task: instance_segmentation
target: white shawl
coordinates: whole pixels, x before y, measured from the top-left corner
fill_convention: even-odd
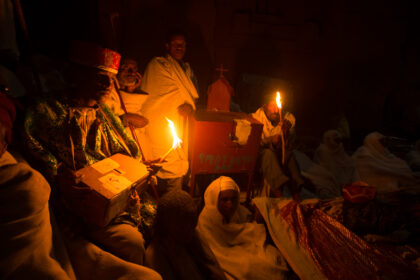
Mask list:
[[[400,186],[408,186],[418,183],[414,177],[411,170],[406,162],[392,154],[382,145],[380,141],[384,136],[376,131],[366,136],[363,146],[358,149],[352,156],[356,163],[356,166],[362,180],[377,188],[377,192],[380,193],[388,192],[398,190]]]
[[[336,143],[334,139],[342,135],[336,130],[330,130],[325,132],[323,136],[323,140],[319,147],[316,150],[314,156],[314,161],[322,166],[327,170],[331,172],[339,186],[341,189],[344,185],[361,180],[356,170],[355,164],[352,158],[345,151],[342,143]]]
[[[283,279],[287,268],[285,261],[276,248],[270,245],[266,245],[266,231],[264,225],[255,223],[245,222],[247,212],[246,208],[240,205],[232,218],[231,222],[227,224],[223,222],[223,218],[217,208],[219,194],[224,183],[234,183],[239,196],[239,188],[231,178],[222,176],[211,183],[204,194],[205,206],[199,217],[197,230],[201,238],[207,241],[216,258],[228,279]]]

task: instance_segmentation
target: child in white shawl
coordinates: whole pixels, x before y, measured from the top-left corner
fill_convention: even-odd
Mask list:
[[[266,244],[266,230],[263,224],[260,224],[247,222],[248,210],[239,204],[239,188],[232,178],[221,176],[210,184],[204,195],[205,206],[200,215],[197,228],[200,238],[205,239],[209,245],[221,267],[225,271],[226,279],[283,279],[288,269],[285,261],[278,250],[274,247]]]

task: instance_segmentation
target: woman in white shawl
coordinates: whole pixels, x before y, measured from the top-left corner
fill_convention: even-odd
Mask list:
[[[285,261],[279,252],[275,247],[266,244],[266,231],[264,225],[260,224],[247,222],[247,217],[249,213],[246,208],[239,204],[239,188],[232,178],[221,176],[210,184],[204,195],[205,206],[200,215],[197,228],[200,238],[205,239],[209,245],[221,267],[224,271],[227,279],[283,279],[288,269]]]
[[[356,166],[362,180],[376,187],[378,193],[383,193],[397,190],[402,186],[409,186],[419,184],[419,180],[414,177],[412,172],[406,162],[392,154],[382,143],[385,136],[377,132],[373,132],[366,136],[364,142],[363,146],[358,149],[352,156],[356,163]]]
[[[344,149],[342,142],[342,137],[340,133],[336,130],[329,130],[324,133],[322,142],[315,152],[314,157],[314,161],[322,166],[327,170],[332,173],[336,182],[339,186],[340,190],[344,185],[361,180],[357,172],[353,159],[348,155]]]

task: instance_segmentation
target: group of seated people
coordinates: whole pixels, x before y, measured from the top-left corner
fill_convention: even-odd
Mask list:
[[[262,176],[264,187],[261,192],[263,195],[279,197],[286,195],[291,196],[296,200],[303,198],[316,197],[323,199],[329,199],[340,196],[343,186],[361,181],[376,187],[378,193],[385,193],[419,185],[420,179],[416,172],[419,158],[418,148],[407,145],[409,151],[402,160],[391,152],[392,148],[392,137],[388,137],[378,132],[372,132],[365,137],[363,145],[354,152],[352,156],[349,156],[343,144],[344,136],[336,129],[332,129],[325,132],[319,145],[313,153],[313,160],[306,154],[296,149],[295,141],[296,137],[294,130],[296,119],[290,112],[280,112],[271,95],[267,102],[251,116],[264,124],[260,147],[259,158],[259,172]]]
[[[180,47],[185,53],[185,44],[177,34],[169,38],[167,48],[169,56],[152,60],[142,87],[150,96],[138,89],[142,78],[137,71],[135,61],[125,59],[118,73],[119,54],[92,44],[80,43],[73,47],[70,81],[71,88],[32,100],[25,109],[23,125],[15,136],[21,143],[30,166],[18,152],[21,146],[12,145],[13,124],[16,117],[15,105],[4,92],[0,93],[0,182],[1,216],[0,275],[10,279],[179,279],[287,279],[296,276],[304,279],[333,278],[332,268],[342,272],[336,278],[344,277],[345,262],[334,265],[320,264],[327,256],[320,248],[320,242],[307,240],[311,230],[320,233],[316,240],[327,237],[320,227],[306,227],[299,216],[324,223],[326,229],[334,230],[341,239],[330,246],[347,246],[346,242],[356,241],[360,246],[350,246],[353,253],[360,253],[364,245],[378,261],[356,263],[364,268],[367,274],[379,269],[384,275],[401,276],[394,270],[388,271],[384,264],[389,260],[385,255],[377,252],[355,236],[350,237],[347,228],[312,210],[314,206],[299,205],[296,201],[303,200],[308,181],[312,183],[314,196],[331,199],[342,195],[342,187],[361,180],[376,188],[377,194],[399,191],[405,187],[418,186],[418,180],[406,163],[389,152],[382,141],[384,136],[378,133],[368,135],[363,146],[350,157],[346,154],[337,131],[327,131],[313,161],[292,148],[295,119],[290,112],[281,116],[270,100],[252,116],[264,124],[260,153],[260,170],[271,199],[255,201],[252,211],[239,203],[240,189],[232,178],[222,176],[212,182],[204,191],[204,209],[198,209],[197,204],[189,194],[182,190],[182,176],[188,168],[185,157],[172,154],[163,165],[155,164],[163,153],[161,144],[172,141],[170,137],[162,137],[162,114],[155,118],[156,112],[167,110],[171,114],[179,114],[181,119],[191,113],[197,93],[192,90],[191,69],[177,60]],[[157,202],[143,198],[139,204],[138,194],[130,195],[129,207],[104,227],[98,227],[84,222],[69,211],[66,190],[79,188],[80,178],[75,171],[118,153],[125,154],[143,161],[151,172],[158,175],[158,187]],[[151,89],[160,81],[172,81],[174,76],[181,78],[169,87],[169,94],[174,94],[176,86],[185,81],[183,91],[191,94],[184,98],[168,95],[164,101]],[[139,139],[134,139],[142,127],[146,128],[145,134],[150,139],[161,138],[152,143],[151,157],[146,161]],[[287,186],[294,201],[284,198]],[[180,73],[189,73],[187,83]],[[404,214],[414,211],[415,206],[407,208]],[[356,232],[357,227],[349,223],[349,227]],[[417,189],[413,188],[413,195],[417,195]]]

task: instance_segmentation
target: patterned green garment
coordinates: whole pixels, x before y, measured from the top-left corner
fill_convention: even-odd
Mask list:
[[[105,105],[102,104],[100,108],[87,110],[69,107],[69,106],[52,99],[44,99],[37,102],[36,106],[28,110],[25,118],[24,129],[26,144],[34,158],[40,161],[46,166],[42,166],[51,178],[57,175],[58,166],[61,162],[66,166],[73,169],[72,147],[70,138],[72,139],[74,148],[75,170],[83,168],[114,154],[121,153],[131,155],[136,158],[140,157],[139,150],[134,140],[127,133],[118,117]],[[86,111],[92,117],[93,112],[93,120],[89,121],[85,120]]]
[[[24,137],[25,143],[34,159],[41,164],[40,169],[51,181],[55,178],[60,164],[64,164],[68,168],[77,170],[90,165],[114,154],[119,153],[130,155],[140,160],[140,154],[137,144],[126,131],[119,118],[104,103],[97,108],[77,108],[71,107],[56,99],[46,98],[38,101],[35,106],[29,109],[26,114],[24,124]],[[156,212],[156,204],[149,200],[145,201],[142,194],[141,217],[125,212],[115,219],[117,223],[128,223],[149,231]],[[73,141],[74,161],[73,167],[72,145]]]

